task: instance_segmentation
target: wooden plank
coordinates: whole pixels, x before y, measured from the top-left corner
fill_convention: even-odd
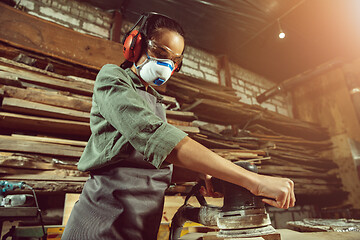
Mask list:
[[[5,65],[11,67],[21,69],[28,70],[35,73],[39,73],[43,75],[49,76],[51,78],[55,78],[64,80],[69,81],[74,81],[74,80],[86,83],[87,84],[93,85],[94,84],[94,80],[87,79],[74,76],[66,76],[52,72],[45,70],[41,69],[37,67],[30,66],[26,64],[17,62],[3,57],[0,57],[0,61],[1,65]]]
[[[69,182],[77,182],[81,183],[85,182],[89,178],[83,176],[79,177],[69,176],[64,176],[66,175],[61,176],[53,174],[50,174],[46,172],[42,174],[20,174],[5,176],[1,176],[2,181],[3,180],[9,180],[14,181],[18,180],[31,181],[36,181],[40,182],[41,181],[45,182],[50,181]]]
[[[75,121],[55,119],[51,118],[37,117],[5,112],[0,112],[0,128],[11,130],[22,131],[32,133],[49,133],[63,135],[69,135],[73,137],[78,136],[89,137],[91,133],[89,123]]]
[[[168,104],[175,104],[173,105],[177,104],[177,102],[176,98],[170,96],[162,95],[163,99],[162,100],[163,103]]]
[[[63,169],[78,170],[75,164],[77,161],[72,164],[68,162],[63,162],[60,160],[54,158],[54,156],[48,156],[32,154],[13,152],[0,152],[0,166],[6,167],[19,168],[33,169],[40,170],[46,170]],[[10,174],[10,172],[5,172],[6,174]]]
[[[16,74],[2,71],[0,71],[0,84],[10,85],[13,86],[19,87],[23,87],[23,85],[19,80],[18,76]]]
[[[53,78],[48,76],[44,76],[43,74],[36,73],[26,70],[9,67],[0,64],[0,70],[3,71],[15,74],[20,81],[32,83],[40,86],[44,86],[49,88],[81,94],[88,96],[92,96],[93,91],[93,87],[89,84],[84,83],[75,81],[66,81],[61,79]]]
[[[23,114],[27,114],[31,115],[48,117],[55,118],[71,120],[86,122],[90,122],[90,113],[86,112],[82,112],[75,110],[58,107],[48,105],[40,103],[32,102],[20,99],[15,98],[11,98],[5,97],[3,100],[1,108],[6,111],[18,113]]]
[[[197,127],[187,126],[177,125],[173,125],[177,128],[187,133],[192,134],[196,134],[200,132],[199,128]]]
[[[189,112],[177,111],[166,110],[166,116],[173,119],[177,120],[186,121],[192,121],[197,119],[194,113],[193,112]]]
[[[196,78],[186,75],[179,73],[177,73],[172,76],[171,81],[167,82],[166,92],[173,96],[174,96],[183,102],[190,103],[194,102],[198,98],[213,99],[222,102],[238,102],[240,98],[235,95],[235,90],[229,87],[222,86],[218,84],[212,83],[203,79]]]
[[[34,136],[15,134],[10,135],[15,139],[17,139],[22,140],[20,139],[35,141],[40,142],[57,143],[55,144],[69,145],[74,146],[85,147],[87,143],[86,141],[80,141],[64,139],[59,138],[43,137]]]
[[[19,48],[17,48],[0,41],[0,55],[8,60],[14,59],[21,54],[25,55],[31,58],[36,59],[36,68],[42,69],[46,69],[46,68],[50,63],[53,67],[54,74],[58,74],[64,76],[72,75],[77,76],[81,76],[85,78],[91,79],[95,80],[98,70],[91,69],[78,65],[75,69],[73,64],[48,56]]]
[[[13,46],[43,54],[76,64],[79,64],[86,67],[98,70],[106,63],[113,63],[119,65],[124,61],[122,54],[123,45],[108,40],[83,34],[51,22],[43,20],[1,3],[0,10],[0,40]]]
[[[15,157],[13,153],[1,152],[0,153],[0,166],[6,167],[19,168],[33,169],[42,170],[53,170],[55,169],[53,165],[54,164],[49,163],[34,161],[31,159],[20,156],[16,156]]]
[[[64,145],[49,143],[40,142],[28,140],[21,140],[8,136],[0,135],[0,150],[7,151],[23,152],[34,153],[44,154],[57,156],[61,156],[74,157],[79,158],[82,154],[84,147],[79,147]]]
[[[292,177],[296,176],[305,177],[310,177],[327,178],[329,177],[327,174],[312,172],[301,171],[303,172],[296,171],[284,170],[280,169],[276,169],[276,167],[273,168],[261,168],[259,169],[259,173],[269,175],[274,175],[286,177]]]
[[[215,148],[213,149],[219,148],[238,149],[255,149],[258,147],[257,143],[243,142],[228,141],[216,139],[211,139],[201,134],[197,134],[191,137],[193,138],[193,139],[206,146],[209,148]]]
[[[176,120],[168,118],[167,117],[167,122],[170,124],[177,126],[192,126],[192,122],[191,122]]]
[[[1,88],[4,92],[6,97],[11,97],[26,100],[33,102],[41,103],[54,106],[72,109],[84,112],[90,112],[92,103],[91,104],[91,99],[87,100],[71,96],[67,96],[57,91],[49,91],[32,88],[25,89],[16,87],[8,86],[2,86]]]

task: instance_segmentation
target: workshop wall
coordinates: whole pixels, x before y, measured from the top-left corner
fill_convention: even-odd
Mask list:
[[[109,39],[112,20],[112,13],[102,10],[83,2],[64,0],[15,0],[19,7],[30,14],[46,20],[54,22],[82,33],[88,34],[107,39]],[[231,83],[237,94],[241,99],[240,101],[249,104],[258,104],[255,97],[267,89],[272,87],[274,84],[265,78],[240,67],[240,66],[230,63]],[[216,84],[220,82],[218,74],[218,57],[214,55],[192,47],[187,45],[186,49],[181,73],[195,77],[205,79]],[[290,104],[286,95],[279,95],[261,104],[262,107],[267,109],[287,116],[291,116],[289,109]],[[123,20],[121,32],[121,38],[134,24]]]
[[[356,208],[360,209],[360,167],[355,159],[357,155],[353,156],[349,140],[354,140],[360,143],[360,122],[356,110],[355,96],[359,94],[357,90],[359,85],[360,71],[360,58],[358,58],[306,81],[296,87],[292,94],[294,105],[294,114],[295,118],[302,120],[316,123],[328,129],[333,143],[335,147],[330,151],[326,157],[331,158],[338,164],[340,176],[345,190],[349,192],[348,203]],[[353,86],[349,85],[356,84]]]
[[[232,84],[232,88],[236,90],[236,94],[241,98],[241,102],[252,105],[259,105],[256,100],[256,96],[262,93],[266,90],[274,86],[274,83],[261,76],[230,62],[230,68]],[[214,55],[190,46],[186,46],[182,68],[180,72],[187,75],[208,80],[209,82],[218,83],[220,82],[218,74],[218,57]],[[287,116],[292,116],[291,109],[291,104],[289,101],[290,98],[285,94],[280,94],[272,98],[261,104],[262,107],[274,112]],[[123,37],[131,28],[134,24],[124,21],[121,31]]]
[[[105,38],[109,38],[112,19],[112,14],[108,12],[104,11],[86,3],[82,2],[67,0],[15,0],[16,4],[25,11],[32,15],[61,25],[72,29],[79,32]]]

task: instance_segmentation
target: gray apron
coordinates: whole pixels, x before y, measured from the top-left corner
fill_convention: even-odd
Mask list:
[[[85,184],[81,195],[78,202],[74,206],[62,237],[63,240],[71,239],[72,240],[99,240],[103,239],[116,240],[120,239],[129,240],[153,240],[157,239],[157,234],[161,220],[164,200],[164,193],[171,181],[173,166],[164,164],[160,169],[156,169],[153,165],[143,160],[143,155],[134,150],[130,157],[115,164],[107,166],[103,168],[91,171],[90,176]],[[158,117],[166,121],[165,111],[159,102],[158,104],[156,97],[142,90],[137,91],[149,104]]]

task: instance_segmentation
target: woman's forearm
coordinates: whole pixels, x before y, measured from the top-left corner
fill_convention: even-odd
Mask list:
[[[215,177],[241,186],[247,189],[254,194],[257,195],[266,197],[271,199],[264,199],[263,201],[273,206],[281,208],[288,208],[294,206],[295,202],[294,188],[294,184],[290,179],[267,176],[255,173],[247,170],[225,159],[188,137],[185,137],[173,150],[165,160],[177,166],[201,173],[210,175]]]
[[[199,143],[195,141],[188,137],[186,137],[178,144],[168,157],[167,161],[172,163],[177,166],[192,170],[200,173],[207,174],[244,187],[250,190],[254,190],[253,188],[257,186],[256,181],[256,174],[246,170],[241,167],[236,165],[229,161],[216,154]]]

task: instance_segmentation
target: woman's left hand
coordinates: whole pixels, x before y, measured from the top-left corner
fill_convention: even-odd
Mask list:
[[[202,185],[199,191],[201,195],[202,194],[205,197],[209,197],[218,198],[223,197],[223,194],[219,193],[220,192],[215,192],[214,189],[211,179],[212,179],[212,176],[208,175],[204,175],[200,178],[203,179],[205,182],[205,187],[203,186]]]

